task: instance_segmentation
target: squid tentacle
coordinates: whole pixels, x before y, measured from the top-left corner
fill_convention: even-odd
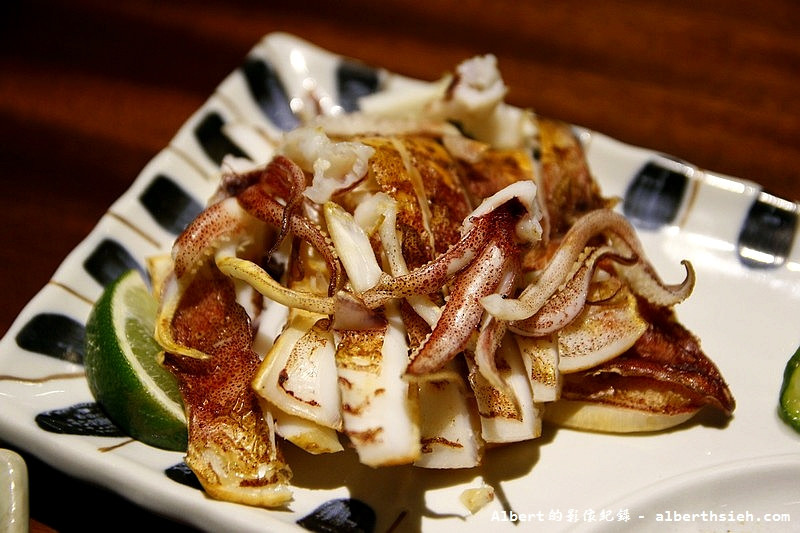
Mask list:
[[[510,323],[509,328],[516,333],[528,336],[544,336],[559,330],[566,326],[580,313],[587,301],[590,286],[600,262],[604,259],[610,259],[618,263],[629,264],[635,263],[635,259],[621,256],[610,246],[588,247],[589,251],[580,263],[574,275],[569,278],[561,289],[551,296],[535,314],[528,318]]]
[[[261,222],[249,215],[237,202],[235,198],[227,198],[208,207],[202,215],[193,220],[176,240],[172,249],[175,276],[180,280],[198,269],[201,264],[212,257],[218,248],[224,244],[230,244],[248,238],[253,227]]]
[[[218,255],[216,259],[216,265],[218,269],[228,276],[246,282],[261,294],[277,302],[287,306],[303,309],[314,313],[333,315],[336,303],[334,296],[322,296],[290,288],[274,280],[270,274],[254,262],[241,258],[228,255]]]
[[[483,319],[476,343],[474,359],[479,372],[487,381],[491,385],[502,392],[510,399],[517,400],[510,387],[498,372],[495,356],[509,328],[508,322],[496,318],[488,313],[484,313]],[[519,274],[519,261],[514,255],[508,257],[503,277],[496,293],[507,296],[514,292]]]
[[[694,286],[694,270],[684,261],[687,272],[685,279],[680,283],[673,285],[667,285],[659,278],[651,264],[646,260],[643,248],[632,226],[623,216],[609,209],[599,209],[588,213],[579,219],[565,235],[558,249],[536,283],[531,284],[515,299],[504,299],[501,295],[494,294],[483,298],[481,302],[488,312],[500,318],[511,321],[523,320],[532,317],[562,285],[586,246],[592,238],[606,234],[612,234],[612,244],[623,256],[629,254],[636,259],[636,265],[624,268],[623,273],[630,282],[636,292],[656,305],[671,306],[687,298]]]
[[[382,276],[375,286],[361,295],[368,307],[373,308],[382,305],[391,299],[428,294],[444,285],[450,277],[475,263],[478,255],[486,246],[490,239],[493,216],[489,214],[473,220],[473,228],[445,252],[429,262],[413,270],[409,274],[393,277],[388,275]]]
[[[269,259],[284,239],[289,233],[291,217],[296,213],[298,208],[302,203],[304,198],[303,193],[307,184],[305,175],[301,168],[295,163],[284,156],[279,155],[274,158],[265,169],[262,183],[274,183],[276,180],[266,178],[276,175],[287,179],[289,187],[289,191],[283,211],[280,227],[280,231],[272,246],[266,255],[266,259]],[[282,180],[277,180],[279,184]]]
[[[320,252],[330,272],[330,279],[328,293],[332,297],[343,285],[343,270],[337,252],[330,239],[319,226],[307,218],[295,213],[289,213],[287,217],[288,230],[296,236],[309,243]],[[285,209],[281,204],[260,187],[253,186],[243,191],[237,198],[242,207],[249,213],[257,218],[277,226],[282,226],[284,222]]]
[[[407,369],[407,374],[418,375],[436,371],[464,349],[478,326],[484,314],[484,310],[480,303],[481,298],[496,291],[501,284],[508,265],[509,258],[516,254],[516,247],[511,236],[513,232],[513,218],[500,211],[495,211],[492,220],[499,223],[493,224],[494,235],[477,259],[457,275],[454,281],[451,293],[433,330],[418,348]]]

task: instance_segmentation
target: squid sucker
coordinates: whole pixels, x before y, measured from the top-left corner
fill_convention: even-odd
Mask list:
[[[211,497],[265,507],[285,506],[291,499],[291,471],[279,449],[287,441],[314,454],[353,450],[370,467],[409,464],[424,468],[470,468],[481,464],[487,447],[539,437],[543,422],[600,433],[656,431],[682,424],[707,407],[731,418],[736,403],[717,366],[702,351],[699,340],[679,322],[674,307],[691,295],[696,281],[693,266],[685,260],[683,280],[665,282],[648,259],[633,226],[615,209],[616,199],[603,197],[571,126],[504,105],[500,93],[481,95],[471,77],[492,63],[483,59],[457,72],[445,91],[400,120],[388,110],[320,118],[286,134],[258,164],[224,174],[207,207],[175,241],[170,258],[172,269],[163,281],[155,336],[165,350],[165,364],[179,379],[189,421],[187,462]]]

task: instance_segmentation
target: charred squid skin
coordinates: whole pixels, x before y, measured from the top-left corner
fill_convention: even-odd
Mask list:
[[[291,473],[274,441],[269,413],[264,412],[250,383],[259,363],[259,357],[252,349],[252,332],[249,319],[244,309],[238,305],[232,281],[214,268],[206,268],[196,274],[181,299],[172,325],[174,336],[180,344],[207,354],[207,358],[201,359],[169,353],[165,354],[165,365],[177,377],[189,420],[189,440],[186,460],[209,495],[215,498],[253,505],[272,507],[286,502],[292,497],[288,487]]]
[[[640,298],[637,307],[649,326],[631,348],[619,356],[590,369],[566,376],[563,392],[565,398],[580,401],[598,401],[604,403],[613,403],[626,397],[626,391],[635,391],[634,397],[652,397],[687,408],[694,412],[705,406],[712,406],[728,417],[732,416],[736,402],[718,367],[704,354],[696,337],[677,321],[674,311],[668,308],[652,305]],[[645,403],[633,406],[640,409],[650,409],[654,407]],[[641,390],[651,390],[651,395],[642,395]],[[662,391],[654,395],[652,391]]]

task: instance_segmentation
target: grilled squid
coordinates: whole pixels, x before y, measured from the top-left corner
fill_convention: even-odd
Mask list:
[[[696,275],[686,260],[684,279],[666,283],[648,260],[634,228],[615,209],[615,201],[602,196],[589,171],[579,142],[567,126],[503,104],[505,90],[488,55],[459,67],[444,92],[400,120],[377,102],[366,105],[374,113],[323,119],[288,133],[270,161],[245,171],[226,173],[209,205],[173,244],[171,277],[162,291],[156,335],[167,353],[167,365],[180,379],[191,424],[188,462],[211,496],[269,507],[286,503],[290,471],[278,451],[281,438],[312,453],[336,453],[352,447],[362,463],[372,466],[411,464],[428,468],[466,468],[480,465],[486,446],[537,438],[545,421],[582,429],[628,432],[659,429],[679,424],[707,405],[729,416],[736,405],[716,366],[701,352],[699,341],[679,324],[672,309],[692,293]]]

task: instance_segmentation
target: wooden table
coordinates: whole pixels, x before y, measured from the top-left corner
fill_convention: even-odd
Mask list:
[[[509,87],[509,102],[609,134],[623,141],[675,155],[707,169],[760,182],[770,192],[789,199],[800,199],[800,36],[800,9],[793,0],[676,2],[665,0],[581,2],[476,1],[472,0],[289,2],[204,1],[193,3],[76,1],[17,1],[4,9],[0,34],[0,195],[6,199],[0,217],[4,245],[0,249],[0,332],[5,332],[26,302],[48,281],[58,265],[151,159],[264,34],[279,30],[294,33],[333,51],[421,79],[435,79],[462,60],[479,53],[494,52]],[[83,514],[88,506],[104,505],[118,516],[126,512],[142,525],[158,520],[116,497],[59,474],[32,459],[31,510],[35,528],[71,530],[93,518],[69,518],[69,509]]]

